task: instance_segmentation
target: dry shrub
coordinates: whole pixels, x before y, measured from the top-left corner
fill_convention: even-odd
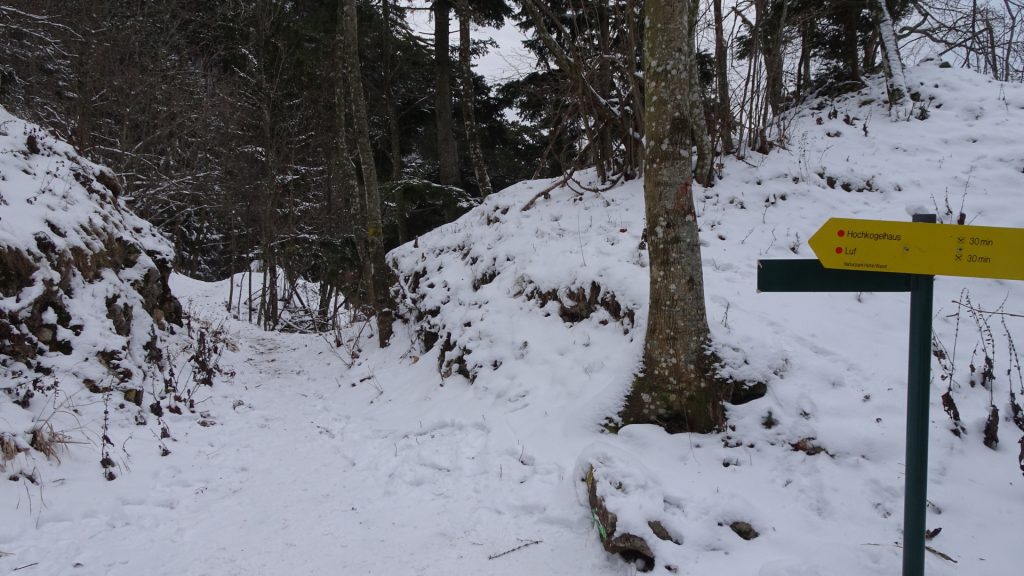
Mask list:
[[[990,408],[990,412],[985,425],[984,430],[983,444],[991,449],[995,449],[999,442],[998,438],[999,412],[997,407],[993,405]]]
[[[0,433],[0,471],[5,470],[5,464],[6,462],[14,459],[16,455],[20,452],[15,441],[14,437],[6,433]]]
[[[1018,458],[1021,471],[1024,473],[1024,436],[1022,436],[1019,442],[1021,447],[1020,454]]]
[[[30,443],[32,448],[45,455],[48,459],[52,458],[60,462],[59,453],[66,450],[69,439],[66,435],[53,429],[52,425],[46,423],[33,430]]]

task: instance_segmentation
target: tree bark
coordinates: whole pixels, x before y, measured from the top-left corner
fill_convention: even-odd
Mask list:
[[[847,80],[860,83],[861,79],[859,61],[858,38],[858,24],[861,8],[858,2],[848,1],[841,6],[841,19],[843,30],[843,53],[847,68]]]
[[[695,44],[696,29],[699,0],[691,0],[687,34],[684,38],[686,47],[685,58],[688,68],[687,82],[689,97],[686,112],[687,118],[686,122],[689,126],[692,147],[696,148],[697,154],[694,170],[694,179],[703,186],[712,186],[714,181],[713,165],[714,155],[707,127],[704,103],[699,76]]]
[[[613,82],[612,67],[612,61],[616,56],[613,52],[610,12],[607,0],[602,0],[595,3],[596,16],[598,31],[598,68],[594,86],[602,99],[609,100],[613,98],[612,91]],[[615,163],[611,128],[613,123],[604,120],[599,126],[596,136],[598,140],[594,143],[595,157],[595,164],[599,166],[598,173],[606,178],[615,171]]]
[[[811,34],[813,21],[807,19],[800,23],[800,38],[801,44],[799,61],[797,66],[796,91],[797,100],[800,100],[812,84],[811,71]]]
[[[382,32],[384,59],[384,96],[387,113],[391,167],[389,180],[394,184],[402,180],[403,164],[401,141],[400,116],[394,90],[394,78],[400,74],[399,70],[400,64],[396,61],[393,43],[393,35],[391,27],[392,19],[392,0],[381,0],[383,28]],[[394,200],[396,207],[396,216],[398,243],[403,245],[408,239],[408,230],[404,192],[403,186],[394,186]]]
[[[722,0],[714,0],[713,4],[714,14],[716,82],[718,101],[718,111],[719,135],[724,153],[731,153],[735,148],[732,135],[733,121],[729,88],[727,61],[728,55],[727,46],[725,41],[722,5]]]
[[[338,64],[335,82],[335,103],[336,139],[335,144],[337,157],[335,166],[336,178],[335,188],[338,195],[338,200],[346,202],[354,234],[358,262],[367,262],[369,250],[367,239],[366,226],[365,199],[358,185],[356,168],[352,160],[352,148],[349,141],[349,133],[350,127],[348,117],[352,110],[349,77],[359,73],[351,68],[346,47],[344,17],[344,7],[340,1],[338,7],[336,36],[335,40]],[[370,290],[358,282],[355,294],[345,294],[348,303],[360,306],[370,301],[362,290]]]
[[[760,43],[763,54],[765,69],[766,97],[773,116],[777,115],[781,112],[784,93],[784,68],[783,51],[785,46],[784,41],[784,30],[788,14],[788,2],[782,2],[780,6],[771,7],[766,0],[761,0],[754,5],[757,13],[757,25],[760,29]]]
[[[368,117],[362,83],[358,50],[358,25],[356,13],[356,0],[343,0],[339,6],[343,9],[345,44],[350,101],[363,181],[365,203],[368,252],[367,262],[369,298],[374,307],[377,323],[379,344],[382,348],[388,346],[393,330],[393,308],[389,294],[390,274],[384,257],[383,234],[379,188],[375,164],[369,138]]]
[[[449,18],[451,7],[450,0],[435,0],[433,7],[435,26],[434,32],[435,66],[435,102],[438,157],[441,183],[445,185],[459,186],[461,182],[457,149],[453,131],[452,102],[450,84],[450,25]]]
[[[695,0],[647,0],[645,7],[645,48],[646,108],[645,204],[650,263],[650,303],[642,372],[637,378],[621,414],[624,423],[658,423],[671,432],[684,431],[708,432],[720,426],[724,418],[719,389],[707,373],[706,346],[710,337],[705,308],[699,237],[692,191],[691,154],[696,123],[704,121],[699,101],[694,103],[695,59],[693,35],[697,4]]]
[[[401,135],[399,121],[399,114],[394,92],[394,79],[399,72],[398,68],[399,64],[395,58],[391,26],[392,18],[392,0],[382,0],[381,6],[383,25],[382,35],[383,39],[384,65],[384,88],[385,104],[388,111],[389,143],[390,149],[389,154],[391,162],[390,181],[397,181],[401,179],[403,167],[403,162],[401,150]]]
[[[459,58],[462,95],[461,99],[463,116],[467,140],[470,151],[470,156],[481,197],[488,197],[493,191],[480,143],[475,114],[475,102],[471,62],[471,8],[467,0],[457,0],[460,29]]]
[[[639,18],[626,18],[627,26],[624,38],[626,48],[624,53],[629,55],[629,68],[628,81],[629,91],[635,108],[634,113],[629,115],[628,123],[623,131],[624,139],[627,143],[626,164],[624,168],[627,180],[634,175],[630,172],[635,169],[637,175],[642,174],[644,161],[644,149],[643,145],[644,137],[645,117],[643,108],[641,104],[644,100],[642,82],[640,78],[642,71],[642,62],[637,66],[634,62],[633,55],[637,53],[637,47],[641,43]],[[628,0],[625,9],[631,17],[637,10],[642,10],[642,0]]]

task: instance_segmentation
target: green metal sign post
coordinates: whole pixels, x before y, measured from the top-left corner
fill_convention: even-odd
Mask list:
[[[824,268],[819,260],[763,260],[758,262],[758,292],[911,292],[906,443],[903,563],[903,576],[924,576],[926,517],[930,372],[934,277],[930,275],[893,273]],[[936,222],[935,215],[914,215],[914,222]]]
[[[930,371],[934,276],[919,276],[911,294],[906,437],[903,576],[924,576],[926,521]]]

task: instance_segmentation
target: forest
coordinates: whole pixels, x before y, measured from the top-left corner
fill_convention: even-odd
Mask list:
[[[11,0],[0,3],[0,474],[0,508],[13,512],[0,526],[0,569],[93,573],[234,573],[599,574],[755,573],[764,576],[894,573],[902,557],[905,575],[1008,574],[1017,567],[1020,474],[1024,469],[1024,372],[1013,336],[1023,330],[1019,263],[1004,260],[1023,229],[1019,196],[1024,170],[1024,0]],[[913,270],[886,284],[861,283],[823,296],[761,286],[762,269],[821,270],[822,252],[852,260],[856,242],[884,242],[901,264],[950,260],[940,272]],[[973,239],[954,255],[887,233],[898,222],[902,228]],[[906,390],[906,301],[886,287],[927,285],[928,311],[913,292],[911,376],[917,396]],[[915,399],[916,446],[904,418]],[[493,55],[508,65],[495,75]]]
[[[438,0],[433,2],[301,0],[154,1],[136,0],[14,0],[0,5],[0,104],[47,127],[93,159],[112,167],[128,205],[174,240],[178,271],[202,279],[222,278],[256,264],[289,286],[300,278],[322,284],[322,303],[310,303],[310,327],[332,321],[328,303],[339,292],[355,307],[387,308],[386,281],[368,282],[372,261],[380,271],[383,252],[459,215],[491,192],[525,179],[557,176],[570,183],[577,169],[595,168],[604,187],[640,176],[644,166],[643,0]],[[787,144],[779,113],[810,96],[855,91],[864,76],[887,70],[898,94],[902,60],[938,56],[1004,81],[1024,81],[1024,52],[1020,29],[1024,6],[1020,1],[935,0],[717,0],[691,3],[692,104],[701,108],[693,127],[697,180],[711,186],[722,155],[742,157]],[[473,69],[474,59],[497,45],[473,29],[482,25],[519,27],[537,64],[518,78],[491,84]],[[271,329],[280,326],[277,284],[271,280],[252,321]]]

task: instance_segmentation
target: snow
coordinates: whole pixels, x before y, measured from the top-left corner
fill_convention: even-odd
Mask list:
[[[900,568],[909,297],[903,294],[756,294],[758,258],[813,258],[806,241],[830,216],[906,221],[923,207],[954,223],[962,209],[970,224],[1024,228],[1020,199],[1024,175],[1024,87],[988,81],[967,71],[940,68],[933,62],[906,70],[908,84],[922,95],[913,119],[890,120],[880,79],[858,94],[795,111],[787,120],[787,147],[727,164],[715,188],[697,190],[709,320],[725,374],[769,385],[766,397],[728,410],[730,428],[719,435],[670,435],[653,426],[627,426],[614,436],[601,426],[620,406],[641,356],[648,294],[641,183],[633,182],[599,193],[560,187],[525,211],[521,208],[551,182],[525,182],[488,198],[478,209],[388,255],[400,273],[403,316],[390,348],[376,349],[372,324],[347,327],[348,343],[340,348],[317,335],[268,333],[224,314],[228,282],[205,283],[175,275],[171,286],[194,319],[222,327],[224,377],[195,397],[202,416],[168,414],[170,455],[161,458],[146,426],[111,429],[120,478],[103,481],[93,446],[72,447],[57,464],[35,457],[47,481],[38,487],[8,481],[0,485],[0,569],[27,574],[632,574],[637,567],[603,552],[582,481],[590,467],[624,528],[649,536],[648,521],[658,519],[679,543],[647,538],[658,556],[654,574],[847,575],[897,573]],[[1017,460],[1019,431],[1009,419],[1008,391],[1021,388],[1008,337],[1024,338],[1024,318],[984,315],[993,336],[983,339],[972,316],[955,304],[966,289],[976,307],[1022,314],[1024,284],[1000,280],[937,278],[934,335],[956,361],[952,389],[965,429],[958,438],[939,400],[947,385],[938,361],[932,365],[928,527],[943,529],[928,545],[953,560],[927,553],[927,574],[1009,575],[1020,571],[1019,535],[1024,533],[1024,481]],[[991,392],[972,382],[969,365],[982,366],[984,344],[996,362]],[[990,401],[1000,409],[1000,442],[994,451],[981,443]],[[748,521],[761,536],[742,541],[728,525]],[[441,340],[428,351],[420,338],[431,331]],[[593,288],[598,306],[579,307]]]
[[[29,445],[46,446],[32,439],[38,434],[55,442],[51,461],[33,459],[30,453],[4,454],[0,466],[5,482],[2,501],[14,507],[23,495],[39,490],[61,472],[55,465],[68,447],[98,443],[104,419],[114,426],[134,424],[141,409],[130,402],[126,393],[140,402],[143,393],[153,399],[170,365],[149,360],[150,355],[171,346],[186,346],[186,340],[176,336],[168,322],[176,312],[174,299],[161,300],[161,265],[169,266],[173,258],[173,246],[149,223],[130,212],[118,198],[116,181],[110,171],[85,159],[70,146],[36,125],[23,121],[0,108],[0,279],[3,283],[0,306],[0,442],[16,446],[19,453]],[[155,319],[147,312],[159,306],[165,317]],[[105,396],[92,395],[89,388],[106,390]]]

